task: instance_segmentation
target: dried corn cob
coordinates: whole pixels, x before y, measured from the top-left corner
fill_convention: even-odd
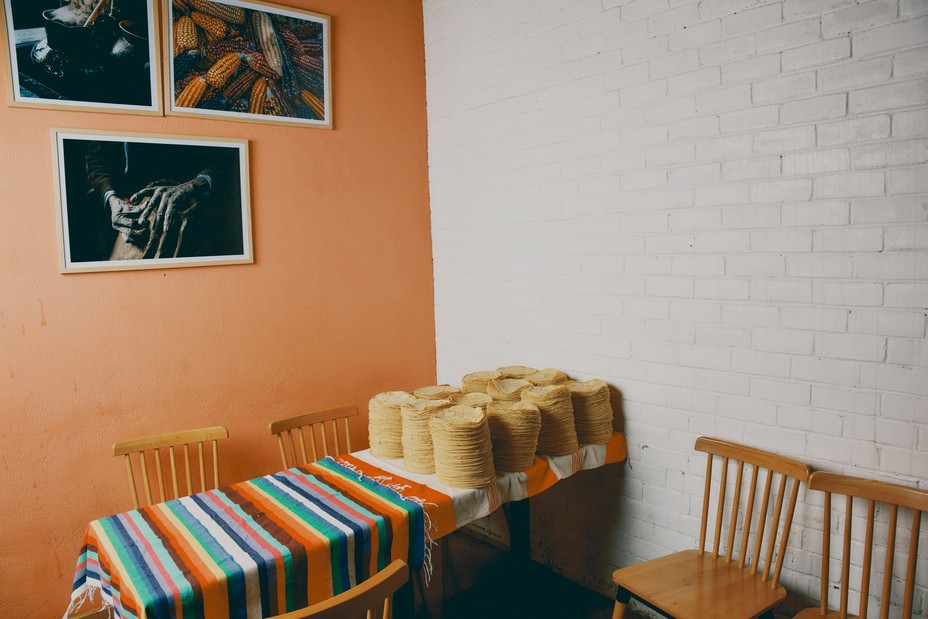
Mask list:
[[[222,88],[239,67],[241,61],[240,56],[237,52],[232,52],[225,55],[212,66],[208,71],[206,75],[206,79],[209,85],[218,88]]]
[[[236,52],[248,52],[256,50],[254,44],[240,37],[235,37],[209,43],[203,48],[203,53],[204,57],[214,62],[229,53]]]
[[[276,71],[278,75],[282,75],[282,55],[276,33],[269,17],[265,12],[257,11],[252,14],[252,30],[268,64]]]
[[[324,70],[323,62],[321,58],[304,55],[294,61],[295,66],[303,68],[308,71],[315,73],[321,76]]]
[[[228,107],[228,103],[224,97],[217,95],[202,101],[197,107],[203,109],[225,111]]]
[[[302,89],[311,90],[315,90],[315,85],[312,78],[316,75],[299,66],[294,66],[294,72],[297,78],[298,83]]]
[[[325,86],[323,79],[316,74],[307,72],[301,69],[297,69],[297,74],[304,89],[309,91],[320,99],[324,98]]]
[[[249,67],[261,74],[272,79],[276,79],[280,77],[281,73],[275,70],[268,63],[264,55],[259,52],[252,52],[245,55],[245,60]]]
[[[173,7],[179,10],[185,11],[189,11],[189,6],[185,0],[172,0]]]
[[[294,33],[300,40],[313,39],[319,37],[322,32],[322,23],[307,21],[301,23],[294,27]]]
[[[209,1],[210,0],[186,0],[190,5],[198,11],[202,12],[232,24],[240,25],[245,23],[245,10],[239,7],[232,6]]]
[[[297,83],[293,65],[289,55],[284,55],[283,60],[283,73],[281,79],[276,81],[280,87],[281,91],[287,98],[295,101],[299,101],[300,89]]]
[[[250,68],[246,68],[240,75],[226,85],[223,91],[223,95],[228,99],[237,99],[250,91],[253,85],[260,76],[257,72]]]
[[[302,46],[304,53],[311,56],[322,56],[323,52],[323,47],[321,43],[314,41],[303,41]]]
[[[291,104],[282,88],[276,83],[272,83],[269,87],[269,101],[273,98],[279,106],[279,115],[291,117],[295,115],[293,107]]]
[[[217,18],[198,11],[195,11],[190,14],[193,21],[204,30],[210,43],[225,38],[227,31],[227,26],[225,22]]]
[[[313,112],[320,120],[324,120],[325,116],[325,110],[323,102],[317,97],[306,89],[301,92],[301,98],[303,101]]]
[[[242,113],[249,113],[249,98],[244,97],[237,99],[233,100],[229,105],[229,111],[232,111]]]
[[[265,115],[280,116],[282,115],[282,109],[277,99],[272,97],[268,97],[265,104],[264,113]]]
[[[173,61],[174,77],[175,81],[181,80],[197,67],[199,56],[195,50],[188,50],[176,56]]]
[[[202,75],[198,75],[191,80],[176,99],[175,106],[180,107],[196,107],[206,91],[207,84],[206,80]]]
[[[249,105],[249,112],[253,114],[264,114],[267,98],[267,79],[260,79],[256,81],[251,90]]]
[[[184,51],[196,48],[198,43],[198,36],[195,22],[189,16],[182,16],[174,22],[173,29],[174,44],[175,57]]]
[[[305,54],[304,53],[302,43],[291,30],[282,27],[278,32],[281,40],[284,44],[292,58],[296,59]]]

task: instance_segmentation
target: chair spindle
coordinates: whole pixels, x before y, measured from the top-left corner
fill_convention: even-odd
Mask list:
[[[727,477],[729,458],[725,455],[722,459],[722,466],[721,470],[717,512],[716,517],[716,526],[714,535],[713,554],[715,557],[719,557],[719,552],[721,532],[727,485]]]
[[[726,546],[726,562],[731,562],[735,538],[736,528],[740,502],[743,473],[743,462],[736,460],[735,463],[736,478],[734,494],[730,519],[728,540]]]
[[[710,499],[711,482],[713,466],[713,454],[709,453],[707,457],[706,479],[704,489],[703,505],[702,509],[699,547],[699,553],[704,555],[708,521],[708,514]]]
[[[744,568],[746,559],[753,516],[753,510],[755,498],[757,481],[759,470],[759,466],[752,463],[752,473],[747,505],[745,515],[745,521],[742,533],[742,541],[739,556],[739,560],[738,564],[739,568]]]

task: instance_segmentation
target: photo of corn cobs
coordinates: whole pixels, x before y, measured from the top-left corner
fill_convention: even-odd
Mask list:
[[[312,16],[298,17],[273,11],[246,8],[254,5],[206,0],[172,0],[171,12],[172,28],[170,40],[173,51],[173,95],[175,108],[193,108],[204,111],[235,112],[289,120],[326,121],[325,39],[328,23],[323,18]]]

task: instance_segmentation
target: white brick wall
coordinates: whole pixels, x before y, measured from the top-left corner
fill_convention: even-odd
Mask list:
[[[579,378],[602,377],[619,389],[630,452],[629,465],[580,477],[536,501],[535,553],[579,582],[609,592],[612,568],[694,545],[704,460],[691,452],[696,435],[712,434],[787,453],[819,467],[928,487],[928,2],[918,0],[424,0],[439,381],[456,382],[466,372],[512,363],[558,367]],[[809,493],[797,516],[794,553],[784,570],[784,584],[800,596],[818,598],[819,499]],[[921,565],[915,610],[926,613],[928,573]]]

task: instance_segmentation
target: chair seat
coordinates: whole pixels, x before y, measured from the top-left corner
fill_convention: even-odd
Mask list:
[[[830,611],[825,615],[821,614],[820,608],[807,608],[795,615],[792,619],[840,619],[840,613],[836,611]],[[859,619],[857,615],[848,614],[846,619]]]
[[[726,562],[724,558],[717,558],[709,553],[701,554],[695,549],[669,555],[617,570],[613,574],[613,581],[637,598],[646,601],[661,611],[678,619],[703,619],[707,617],[746,618],[754,617],[770,609],[786,597],[786,590],[781,586],[772,589],[769,582],[762,582],[759,575],[752,575],[749,568],[739,568],[736,562]]]

